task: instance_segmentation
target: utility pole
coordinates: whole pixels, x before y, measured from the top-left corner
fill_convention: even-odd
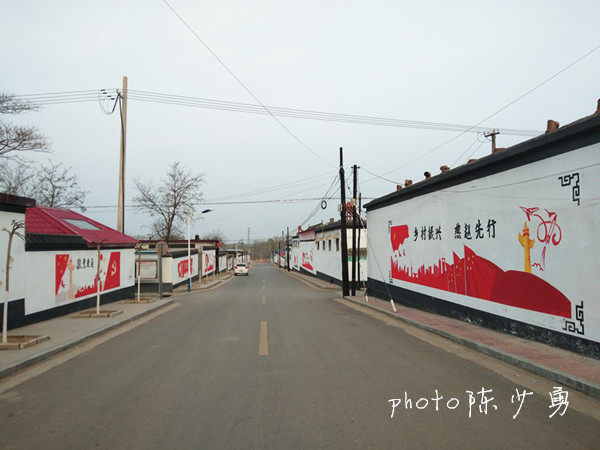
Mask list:
[[[341,243],[342,248],[341,251],[341,259],[342,281],[343,296],[349,296],[348,275],[348,250],[346,228],[346,208],[345,185],[345,173],[343,165],[343,148],[340,146],[340,166],[339,173],[341,189]]]
[[[287,270],[289,273],[290,271],[290,260],[289,233],[289,227],[287,227],[286,249]]]
[[[359,224],[359,230],[357,238],[358,258],[358,274],[357,279],[359,288],[360,290],[360,257],[361,259],[360,251],[361,247],[360,243],[361,231],[363,227],[362,224],[361,216],[360,216],[362,209],[362,195],[363,194],[359,193],[358,210],[358,217],[357,217]]]
[[[117,230],[122,233],[124,233],[124,214],[125,192],[125,183],[126,139],[127,107],[127,77],[123,76],[123,90],[119,97],[120,108],[121,128],[120,154],[119,171],[118,213],[117,222]]]
[[[484,136],[487,138],[491,137],[492,143],[492,153],[493,155],[496,151],[496,135],[500,134],[499,130],[498,129],[494,129],[490,131],[484,133]]]
[[[352,281],[351,286],[352,296],[356,295],[356,231],[357,223],[356,210],[357,188],[357,165],[353,165],[353,197],[351,202],[352,220]]]

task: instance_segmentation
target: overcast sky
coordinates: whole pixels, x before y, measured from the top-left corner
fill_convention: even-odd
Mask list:
[[[600,93],[600,49],[600,4],[597,0],[551,1],[323,1],[220,1],[188,0],[18,1],[0,0],[0,91],[21,95],[121,89],[123,75],[129,80],[125,232],[131,235],[144,235],[149,219],[135,211],[133,178],[158,181],[175,160],[194,172],[204,174],[202,209],[214,209],[194,225],[192,235],[219,229],[229,241],[248,240],[263,239],[338,216],[336,194],[323,210],[319,206],[339,172],[339,148],[343,146],[346,175],[354,164],[359,165],[359,188],[364,198],[376,198],[391,192],[407,178],[420,181],[425,170],[437,175],[440,165],[456,166],[490,153],[491,145],[480,132],[440,131],[439,123],[500,129],[497,145],[504,148],[529,139],[532,135],[503,135],[502,130],[544,131],[549,118],[564,125],[594,113]],[[118,113],[106,115],[97,99],[85,102],[45,105],[40,111],[20,116],[17,121],[38,127],[52,143],[53,160],[72,168],[87,191],[88,216],[116,228],[120,126]],[[133,99],[133,90],[148,100],[148,92],[178,96],[257,105],[396,120],[397,127],[282,117],[171,104]],[[435,123],[423,129],[404,126],[413,122]]]

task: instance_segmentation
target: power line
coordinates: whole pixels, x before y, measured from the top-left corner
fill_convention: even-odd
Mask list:
[[[195,37],[213,56],[237,82],[274,120],[295,140],[303,147],[315,156],[331,166],[332,164],[314,151],[307,145],[287,127],[274,115],[269,110],[236,75],[218,56],[204,41],[185,21],[169,3],[165,0],[163,1],[167,6],[183,24]]]
[[[327,112],[270,106],[264,107],[252,104],[194,97],[128,89],[128,100],[173,105],[253,114],[270,115],[293,118],[365,125],[408,128],[456,132],[471,132],[482,133],[490,128],[446,123],[421,121]],[[101,90],[102,97],[98,91],[83,91],[59,93],[22,95],[18,97],[39,105],[47,105],[88,101],[110,101],[115,99],[118,95],[115,88],[113,95],[111,90]],[[500,128],[503,135],[531,136],[538,136],[542,131]]]
[[[426,156],[432,153],[467,133],[468,132],[473,131],[480,125],[516,103],[567,70],[573,66],[599,49],[600,49],[600,44],[588,52],[562,69],[557,72],[553,75],[537,85],[500,109],[481,120],[471,127],[461,132],[457,135],[432,149],[422,154],[410,161],[396,168],[384,173],[383,175],[387,175],[409,165]],[[376,177],[387,181],[391,181],[381,176],[375,175]],[[501,130],[502,134],[508,134],[503,130]]]

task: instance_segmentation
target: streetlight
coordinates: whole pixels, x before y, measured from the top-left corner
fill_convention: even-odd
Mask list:
[[[190,232],[191,220],[192,216],[196,216],[190,211],[188,211],[187,220],[187,229],[188,251],[188,264],[187,268],[188,278],[188,292],[192,291],[191,290],[191,253]],[[205,209],[199,214],[204,214],[213,211],[212,209]]]

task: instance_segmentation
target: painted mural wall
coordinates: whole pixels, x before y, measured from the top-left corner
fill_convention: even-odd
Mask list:
[[[198,254],[193,252],[190,256],[190,261],[188,261],[188,255],[178,257],[172,259],[171,276],[172,276],[171,281],[173,286],[177,286],[183,283],[186,283],[188,278],[188,268],[189,262],[191,262],[190,273],[192,279],[197,278],[198,276]]]
[[[214,274],[216,269],[216,250],[204,250],[202,253],[203,260],[202,269],[203,276]]]
[[[101,250],[99,262],[97,250],[29,252],[25,255],[25,262],[29,273],[35,274],[36,283],[27,283],[25,288],[26,292],[25,313],[27,315],[82,300],[97,295],[98,284],[97,275],[98,264],[100,269],[100,290],[101,294],[133,286],[135,273],[134,249],[120,249],[112,250]]]
[[[600,342],[600,279],[596,262],[600,251],[598,233],[600,223],[600,144],[590,146],[448,188],[436,191],[368,212],[369,233],[369,278],[457,304],[569,335]]]
[[[292,242],[290,258],[290,265],[292,269],[314,275],[328,276],[341,282],[341,256],[338,248],[339,242],[339,230],[335,230],[328,232],[320,233],[316,234],[315,240],[309,240],[301,241],[295,238]],[[367,278],[367,258],[364,256],[359,259],[358,269],[361,282]],[[364,252],[366,240],[366,230],[360,230],[361,246]],[[348,274],[351,275],[351,249],[349,249]],[[352,233],[350,229],[347,238],[350,246]]]

